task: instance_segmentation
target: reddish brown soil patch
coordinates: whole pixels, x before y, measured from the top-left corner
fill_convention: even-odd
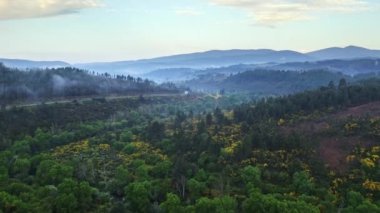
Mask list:
[[[379,101],[377,102],[373,102],[371,103],[358,106],[349,108],[348,109],[341,112],[337,113],[334,115],[333,116],[340,119],[343,118],[350,117],[348,116],[357,117],[362,117],[366,116],[375,117],[380,117],[380,103]]]
[[[357,138],[335,138],[331,137],[333,138],[325,138],[320,141],[320,145],[318,151],[322,160],[326,163],[328,167],[334,170],[342,172],[346,171],[347,167],[347,163],[345,159],[347,155],[348,155],[355,145],[359,143]]]
[[[330,114],[314,120],[303,121],[298,124],[289,126],[286,125],[279,128],[283,133],[288,134],[292,132],[296,132],[317,137],[320,144],[317,151],[320,156],[322,161],[326,163],[328,167],[338,172],[343,173],[347,170],[348,164],[346,161],[346,156],[350,154],[357,145],[364,147],[369,146],[375,142],[355,136],[340,137],[336,136],[332,136],[330,137],[320,133],[326,132],[331,128],[329,123],[345,119],[351,116],[357,118],[368,116],[372,118],[380,118],[380,101],[371,103],[349,108],[340,112]]]
[[[315,120],[311,120],[300,122],[299,124],[288,126],[284,126],[279,129],[284,133],[289,135],[292,131],[305,133],[306,134],[315,134],[326,131],[330,128],[329,123],[331,121],[341,120],[347,118],[351,116],[357,118],[368,116],[372,118],[380,118],[380,101],[375,102],[354,107],[352,107],[337,113],[332,113]]]
[[[319,152],[322,158],[325,159],[326,163],[328,163],[330,167],[337,167],[341,165],[339,164],[342,164],[341,160],[344,156],[344,154],[343,154],[338,146],[340,144],[338,140],[336,138],[332,138],[330,139],[326,139],[322,141],[321,140]]]
[[[359,137],[345,137],[341,138],[335,137],[329,138],[324,138],[320,140],[320,144],[318,152],[322,160],[326,163],[328,167],[338,172],[343,173],[347,170],[348,164],[346,158],[353,150],[358,144],[362,147],[367,147],[371,146],[374,142],[372,141],[366,140]]]

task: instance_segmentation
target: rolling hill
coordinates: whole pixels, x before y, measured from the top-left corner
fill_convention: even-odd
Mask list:
[[[307,53],[307,55],[315,59],[320,60],[339,59],[343,59],[364,58],[380,58],[380,50],[373,50],[355,46],[348,46],[343,48],[335,47],[323,49]]]
[[[281,50],[279,51],[267,49],[245,50],[236,49],[232,50],[214,50],[203,52],[175,55],[155,58],[130,61],[104,62],[77,64],[74,66],[81,68],[92,70],[99,72],[124,73],[133,74],[144,74],[156,70],[161,70],[179,68],[202,69],[223,67],[240,64],[251,64],[260,65],[270,63],[283,64],[293,62],[309,62],[338,59],[352,59],[375,58],[380,58],[380,50],[373,50],[355,46],[348,46],[343,48],[335,47],[323,49],[307,53],[303,53],[289,50]]]
[[[317,88],[326,85],[331,81],[338,83],[340,79],[344,78],[351,81],[352,77],[341,73],[337,73],[321,70],[317,70],[300,72],[273,70],[266,70],[261,70],[246,71],[232,75],[213,74],[202,75],[195,79],[187,81],[182,84],[195,90],[205,91],[209,91],[213,92],[223,90],[226,92],[230,92],[234,93],[239,92],[246,92],[265,96],[278,95],[284,95]]]
[[[213,50],[209,51],[160,57],[149,59],[119,61],[113,62],[97,62],[91,63],[71,64],[61,61],[35,61],[19,59],[0,59],[0,62],[7,66],[20,69],[33,68],[52,68],[73,66],[82,69],[93,71],[100,73],[121,74],[130,74],[142,76],[150,72],[159,70],[165,74],[172,74],[176,72],[190,71],[188,69],[201,70],[219,68],[224,68],[235,65],[253,65],[261,67],[270,67],[274,64],[282,66],[274,68],[295,69],[323,69],[328,68],[332,71],[341,71],[347,68],[352,73],[363,73],[355,69],[361,69],[363,64],[365,71],[377,71],[377,68],[371,68],[366,65],[362,63],[373,63],[377,67],[376,62],[357,61],[360,59],[373,60],[380,57],[380,50],[374,50],[353,46],[349,46],[342,48],[334,47],[319,50],[307,53],[303,53],[289,50],[279,50],[263,49],[243,50],[239,49],[227,50]],[[153,76],[161,75],[159,71],[153,74]],[[168,77],[162,76],[157,76],[165,80]],[[351,63],[359,63],[359,66],[353,65]],[[348,62],[342,60],[354,60]],[[342,61],[332,61],[334,60],[340,60]]]
[[[311,62],[296,62],[280,64],[272,66],[268,66],[266,67],[272,69],[291,70],[295,71],[304,70],[312,70],[319,69],[328,70],[334,72],[340,72],[351,75],[367,73],[374,72],[380,72],[380,59],[368,58],[364,58],[362,59],[341,59],[327,60]]]
[[[0,107],[4,108],[9,105],[26,102],[31,102],[61,98],[66,99],[83,97],[108,96],[136,95],[159,93],[166,93],[177,92],[176,88],[172,85],[158,85],[151,81],[141,79],[130,76],[125,76],[121,75],[113,77],[108,74],[94,75],[87,71],[74,68],[36,69],[29,71],[21,71],[17,69],[11,69],[0,64]]]
[[[0,58],[0,63],[1,63],[8,67],[21,69],[25,69],[44,68],[52,68],[67,67],[71,66],[69,63],[61,61],[36,61],[20,59],[10,59]]]
[[[268,70],[304,71],[324,70],[337,73],[339,72],[348,75],[358,75],[374,73],[380,73],[380,59],[368,58],[363,59],[338,59],[318,61],[296,62],[283,63],[281,64],[272,63],[256,65],[254,64],[241,64],[223,67],[203,69],[196,69],[176,68],[156,70],[143,75],[144,78],[151,79],[155,81],[162,82],[166,81],[177,82],[195,79],[199,76],[212,74],[215,75],[219,74],[228,75],[246,71],[259,69]]]
[[[217,67],[228,66],[238,64],[259,64],[271,62],[285,63],[286,62],[296,62],[313,60],[308,56],[298,52],[286,50],[282,51],[278,51],[266,49],[260,49],[258,50],[215,50],[204,52],[186,54],[162,57],[150,59],[146,59],[134,61],[125,61],[102,63],[97,63],[77,64],[74,66],[81,68],[92,70],[99,72],[126,73],[137,74],[146,73],[150,71],[161,69],[176,68],[182,68],[203,69],[213,67]]]

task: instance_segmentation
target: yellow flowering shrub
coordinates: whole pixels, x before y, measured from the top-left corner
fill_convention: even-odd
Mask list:
[[[352,132],[359,128],[359,125],[357,123],[352,122],[345,124],[345,125],[344,127],[347,132]]]
[[[98,146],[101,151],[109,151],[110,149],[110,145],[108,144],[99,144]]]
[[[355,160],[356,158],[356,156],[354,155],[348,155],[346,158],[347,163],[348,162],[351,162]]]
[[[89,149],[89,142],[88,140],[84,140],[79,142],[73,143],[55,148],[53,152],[53,156],[57,156],[57,157],[66,155],[75,154],[76,154],[90,150]]]
[[[367,167],[371,168],[375,167],[375,162],[370,158],[365,158],[360,161],[362,165]]]
[[[380,146],[375,146],[371,148],[371,152],[374,153],[380,153]]]
[[[277,125],[280,126],[284,125],[285,124],[285,120],[281,118],[281,119],[278,120]]]
[[[373,191],[380,191],[380,182],[375,182],[367,179],[362,185],[365,189]]]

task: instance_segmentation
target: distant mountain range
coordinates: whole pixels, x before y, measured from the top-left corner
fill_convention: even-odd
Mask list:
[[[328,85],[332,81],[336,86],[342,78],[349,82],[353,82],[371,78],[380,78],[380,72],[355,75],[347,75],[340,72],[334,72],[323,70],[297,71],[263,70],[256,69],[258,70],[246,71],[230,75],[216,74],[201,75],[188,81],[178,82],[179,85],[190,88],[196,91],[216,92],[222,90],[229,93],[239,92],[247,92],[265,96],[276,95],[284,95],[317,88]]]
[[[34,61],[30,60],[14,59],[8,59],[0,58],[0,63],[1,63],[8,67],[23,69],[43,68],[50,68],[67,67],[72,66],[72,65],[66,62],[60,61]]]
[[[340,59],[344,59],[365,58],[380,58],[380,50],[372,50],[360,47],[354,46],[349,46],[344,48],[334,47],[320,50],[307,53],[308,56],[318,60],[323,60]]]
[[[376,73],[380,72],[380,58],[365,58],[363,59],[339,59],[304,62],[292,62],[280,64],[273,63],[261,64],[241,64],[224,67],[201,69],[180,68],[162,69],[156,70],[143,75],[143,77],[159,82],[169,81],[174,82],[187,81],[191,79],[195,79],[203,75],[211,75],[220,74],[224,75],[235,74],[241,72],[257,70],[275,70],[298,71],[323,70],[334,72],[340,72],[349,75],[354,75],[368,73]]]
[[[310,62],[296,62],[280,64],[270,66],[266,66],[266,68],[276,70],[302,71],[313,70],[328,70],[334,72],[340,72],[351,75],[374,72],[380,72],[380,58],[363,58],[361,59],[340,59],[326,60]]]
[[[344,48],[336,48],[338,47],[324,49],[308,53],[303,53],[287,50],[277,51],[268,49],[248,50],[215,50],[204,52],[186,54],[147,59],[132,61],[126,61],[102,63],[98,63],[76,64],[77,67],[98,71],[99,72],[128,73],[137,74],[146,73],[150,71],[161,69],[180,68],[202,69],[229,66],[239,64],[258,64],[275,63],[279,64],[293,62],[301,62],[325,60],[340,59],[367,58],[380,58],[380,50],[372,50],[353,46],[349,46]]]
[[[248,50],[215,50],[204,52],[177,55],[131,61],[106,62],[102,62],[78,64],[71,64],[59,61],[34,61],[24,60],[0,59],[1,62],[10,67],[15,67],[23,69],[28,68],[55,67],[72,66],[97,72],[107,72],[113,74],[124,74],[143,75],[155,70],[166,70],[174,68],[179,68],[187,72],[191,69],[200,69],[226,67],[233,65],[244,64],[265,65],[269,63],[282,64],[288,64],[287,66],[292,68],[297,66],[288,63],[309,62],[314,62],[323,60],[344,59],[373,58],[380,58],[380,50],[372,50],[360,47],[353,46],[349,46],[344,48],[340,48],[336,47],[324,49],[307,53],[302,53],[294,51],[286,50],[277,51],[268,49]]]
[[[204,52],[178,55],[132,61],[126,61],[102,63],[77,64],[74,66],[81,68],[93,70],[100,72],[126,73],[139,74],[159,69],[182,68],[203,69],[213,67],[227,66],[237,64],[259,64],[271,62],[276,62],[283,63],[287,62],[306,61],[313,60],[308,56],[299,52],[284,50],[286,51],[279,51],[264,49],[258,50],[215,50]]]

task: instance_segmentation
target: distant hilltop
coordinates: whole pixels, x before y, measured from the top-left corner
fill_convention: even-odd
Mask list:
[[[13,67],[22,69],[29,68],[46,68],[71,66],[98,72],[108,72],[114,74],[143,74],[154,70],[176,68],[188,68],[197,69],[212,68],[242,64],[256,64],[275,63],[277,64],[295,62],[309,62],[325,60],[340,59],[375,58],[380,58],[380,50],[373,50],[355,46],[348,46],[343,48],[337,47],[333,47],[305,53],[288,50],[276,50],[266,49],[244,50],[239,49],[227,50],[213,50],[209,51],[160,57],[150,59],[132,60],[109,62],[100,62],[76,64],[71,64],[61,61],[35,61],[15,59],[0,59],[0,62],[9,67]]]

